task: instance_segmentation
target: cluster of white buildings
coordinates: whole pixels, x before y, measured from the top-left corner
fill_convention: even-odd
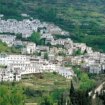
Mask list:
[[[63,34],[61,35],[69,34],[67,32],[63,31],[58,27],[52,24],[49,24],[45,22],[40,22],[40,20],[36,19],[30,20],[28,19],[24,19],[23,21],[18,21],[14,19],[12,19],[4,20],[0,19],[0,33],[11,33],[18,34],[22,34],[22,37],[25,38],[30,37],[30,35],[34,32],[32,31],[38,32],[36,31],[40,31],[41,34],[45,33],[56,34]]]
[[[26,19],[25,19],[22,21],[18,21],[14,19],[12,19],[4,20],[0,19],[0,39],[1,41],[6,43],[9,47],[21,45],[19,46],[22,46],[21,51],[21,55],[14,55],[0,54],[0,65],[2,65],[6,67],[4,68],[0,68],[0,81],[12,81],[16,80],[17,81],[21,80],[21,76],[27,74],[39,73],[48,72],[56,72],[61,75],[69,79],[70,78],[74,75],[73,71],[71,68],[67,68],[63,66],[64,62],[66,62],[65,57],[67,58],[68,62],[72,64],[73,65],[79,65],[87,70],[91,73],[96,73],[105,72],[105,63],[104,65],[105,58],[105,54],[102,54],[98,52],[93,52],[92,48],[87,46],[85,43],[75,43],[69,38],[63,39],[59,38],[59,39],[54,38],[54,35],[67,35],[70,33],[61,30],[59,27],[52,24],[49,24],[45,22],[41,22],[37,19],[32,20]],[[15,34],[21,34],[23,38],[27,38],[30,37],[34,30],[34,32],[39,32],[41,35],[41,39],[45,39],[46,45],[36,45],[35,43],[26,41],[17,40]],[[77,51],[79,50],[81,54],[79,55],[75,55],[74,57],[73,53]],[[45,53],[49,54],[48,55],[48,59],[46,61],[44,57]],[[48,46],[47,43],[50,43],[51,45],[52,46]],[[40,57],[39,55],[36,55],[36,53],[40,53]]]
[[[6,43],[9,47],[16,46],[14,47],[18,46],[22,46],[21,51],[22,54],[34,54],[36,52],[41,52],[45,51],[49,53],[49,54],[53,54],[52,50],[55,50],[55,53],[61,52],[60,51],[65,53],[67,55],[71,55],[75,52],[74,51],[80,50],[81,52],[82,53],[87,52],[85,53],[89,53],[88,54],[93,52],[91,47],[85,46],[87,45],[83,43],[79,44],[81,43],[73,43],[73,42],[70,38],[64,39],[59,39],[55,40],[52,36],[52,40],[50,40],[50,42],[51,46],[55,46],[56,47],[51,47],[50,49],[50,47],[46,45],[47,46],[43,45],[45,46],[39,45],[41,46],[36,46],[36,44],[32,42],[17,40],[16,37],[17,36],[5,34],[0,34],[0,39],[1,41]],[[63,47],[62,49],[57,47],[57,45],[63,46]]]
[[[16,80],[17,81],[21,80],[21,76],[27,74],[41,73],[46,72],[56,72],[61,75],[65,77],[66,78],[71,79],[74,74],[71,68],[67,69],[69,68],[62,67],[58,65],[51,63],[46,60],[39,58],[34,57],[34,56],[18,55],[14,55],[0,54],[0,65],[3,65],[3,69],[1,66],[0,71],[0,81],[12,81]]]
[[[94,73],[97,74],[101,73],[105,73],[105,54],[103,53],[98,52],[94,52],[92,53],[83,55],[77,56],[71,58],[71,61],[73,65],[79,65],[90,73]]]

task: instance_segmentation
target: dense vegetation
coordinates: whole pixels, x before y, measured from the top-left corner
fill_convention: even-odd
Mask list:
[[[21,51],[20,47],[17,47],[17,48],[14,46],[10,47],[5,43],[1,41],[0,42],[0,53],[6,53],[4,52],[9,53],[20,53]]]
[[[88,96],[88,92],[90,91],[86,90],[87,91],[83,90],[74,88],[74,85],[72,81],[71,82],[71,83],[69,87],[69,90],[66,91],[62,90],[55,90],[52,92],[47,92],[47,93],[44,91],[39,90],[35,90],[35,89],[31,87],[27,87],[23,86],[19,83],[1,83],[0,86],[0,105],[26,105],[25,103],[33,102],[35,101],[31,101],[34,100],[38,97],[40,97],[38,101],[37,100],[38,104],[39,105],[105,105],[105,86],[102,90],[100,94],[97,94],[96,99],[92,99],[92,97],[90,96]],[[29,97],[32,100],[28,100]],[[31,105],[30,103],[29,105]]]
[[[23,89],[22,88],[18,86],[13,86],[15,85],[11,86],[11,84],[0,84],[0,105],[24,105],[24,98]]]
[[[0,0],[0,13],[4,14],[6,18],[14,18],[21,19],[23,18],[19,15],[22,13],[26,13],[29,14],[34,17],[37,18],[41,19],[41,20],[53,22],[58,25],[64,29],[68,30],[70,32],[70,36],[73,40],[81,42],[86,42],[89,46],[93,46],[96,49],[101,51],[101,52],[105,51],[105,30],[105,1],[103,0]]]
[[[7,44],[2,42],[1,40],[0,42],[0,52],[10,52],[10,50],[7,45]]]
[[[41,39],[41,37],[40,33],[36,32],[33,32],[31,36],[30,37],[29,36],[27,40],[31,42],[33,42],[37,44],[38,45],[44,45],[45,44],[45,40],[43,39]]]

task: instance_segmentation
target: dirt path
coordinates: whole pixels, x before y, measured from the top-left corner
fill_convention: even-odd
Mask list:
[[[105,85],[105,82],[104,82],[98,86],[95,90],[92,98],[95,99],[96,97],[96,93],[100,94],[101,88],[102,90],[104,83]],[[89,93],[90,93],[90,92],[89,91]]]

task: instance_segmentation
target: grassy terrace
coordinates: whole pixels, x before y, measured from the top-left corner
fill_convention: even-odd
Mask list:
[[[52,96],[54,101],[56,104],[56,102],[60,95],[63,91],[67,91],[70,87],[70,80],[67,79],[55,73],[45,73],[43,74],[36,74],[24,76],[22,80],[18,85],[23,87],[25,90],[26,97],[25,100],[26,103],[39,103],[42,98],[42,96],[45,96],[50,94],[51,98]]]
[[[46,96],[50,98],[51,98],[51,99],[54,104],[54,105],[58,105],[55,103],[57,103],[62,93],[66,91],[70,91],[68,90],[70,87],[70,80],[68,80],[65,78],[55,73],[43,73],[45,74],[25,75],[23,78],[20,82],[15,82],[17,83],[13,82],[14,83],[4,82],[0,83],[0,99],[1,99],[5,100],[3,101],[0,100],[0,105],[23,105],[22,103],[25,103],[25,105],[37,105],[37,104],[39,105]],[[5,93],[5,98],[4,96]],[[2,96],[3,94],[3,98]],[[23,101],[24,99],[24,102]],[[2,104],[3,103],[5,104]],[[9,104],[10,103],[12,104]]]
[[[68,80],[65,78],[57,74],[51,73],[46,73],[44,74],[37,74],[29,76],[25,76],[21,83],[20,83],[22,86],[34,88],[36,91],[37,89],[40,90],[51,91],[55,89],[67,89],[69,87],[70,81],[71,80]]]

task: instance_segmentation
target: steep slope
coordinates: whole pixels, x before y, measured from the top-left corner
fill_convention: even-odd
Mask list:
[[[0,0],[0,13],[4,14],[6,18],[12,18],[21,19],[20,13],[25,13],[29,14],[34,17],[46,21],[54,22],[56,24],[69,31],[70,31],[71,35],[70,37],[74,40],[76,41],[83,42],[87,43],[89,46],[93,46],[94,48],[99,50],[103,52],[104,51],[105,53],[105,4],[105,0]]]

